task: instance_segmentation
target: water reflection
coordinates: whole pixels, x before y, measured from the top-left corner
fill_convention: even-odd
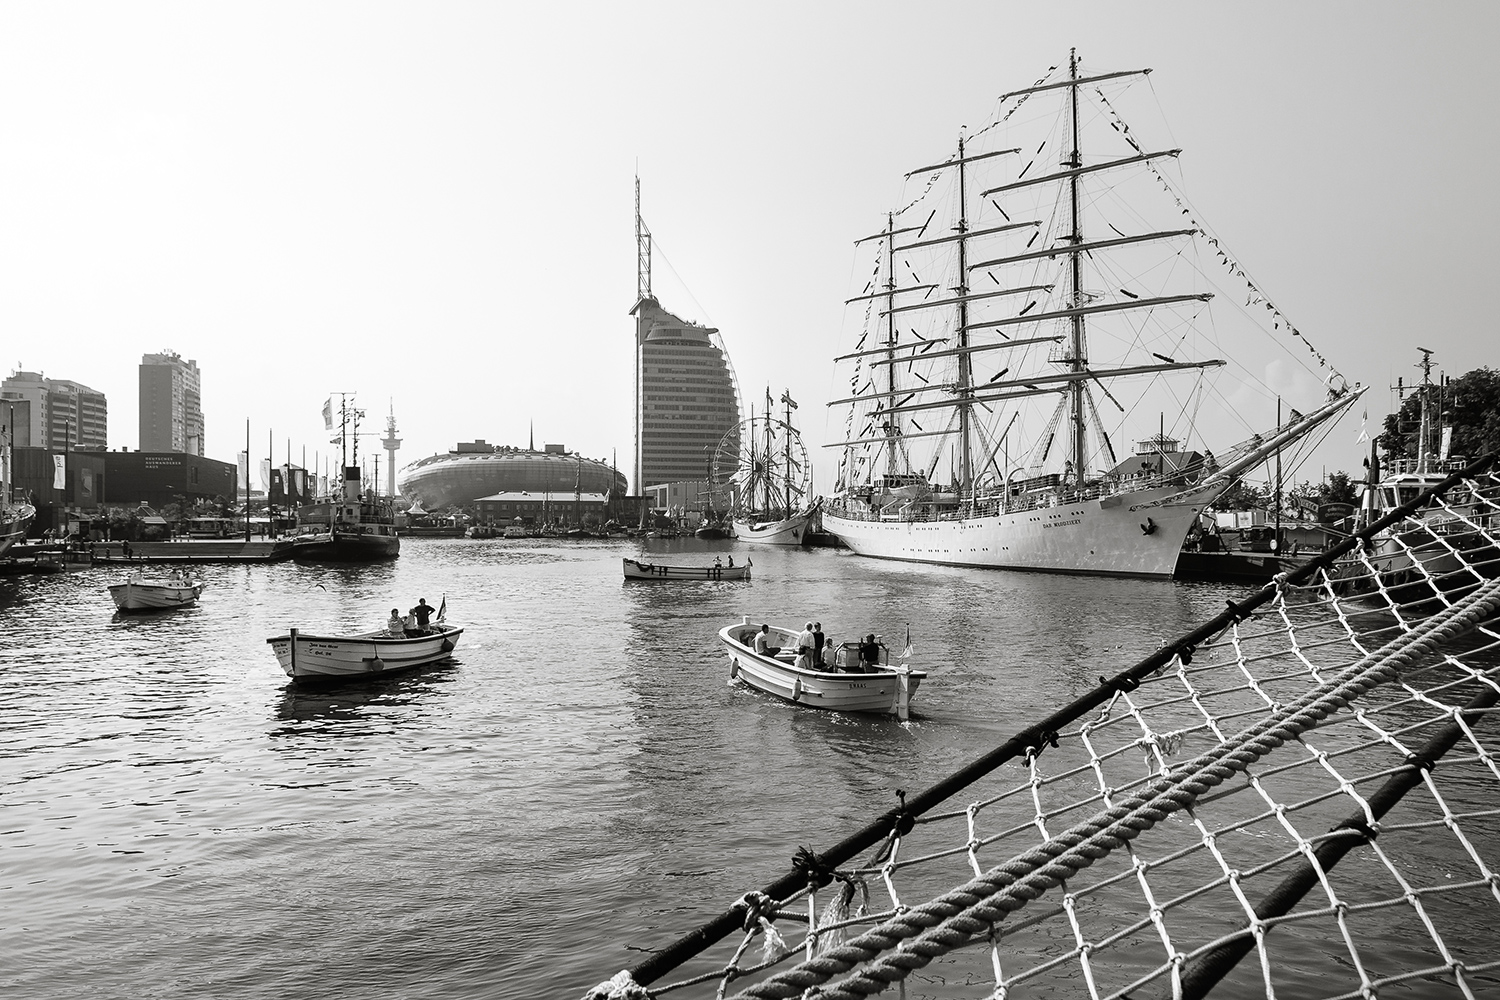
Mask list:
[[[460,660],[451,660],[388,677],[344,682],[318,683],[288,683],[276,708],[276,719],[295,725],[282,726],[270,731],[273,737],[341,737],[370,734],[367,724],[379,720],[385,730],[412,720],[413,713],[384,711],[388,709],[405,709],[443,696],[455,670],[463,666]],[[320,723],[309,728],[305,723]]]

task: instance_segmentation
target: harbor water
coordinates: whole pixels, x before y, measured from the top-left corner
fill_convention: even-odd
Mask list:
[[[877,562],[834,551],[753,550],[730,543],[407,540],[398,561],[354,568],[289,564],[202,566],[208,586],[196,609],[121,618],[105,592],[119,568],[0,580],[0,924],[0,996],[34,998],[161,998],[574,997],[787,870],[798,845],[824,849],[896,804],[896,790],[920,790],[1220,609],[1237,587],[1023,574]],[[716,631],[743,616],[791,626],[817,619],[835,642],[874,631],[899,651],[910,628],[914,665],[928,670],[909,723],[805,710],[731,683]],[[392,609],[447,598],[449,621],[466,627],[452,664],[362,685],[306,689],[289,684],[264,640],[293,626],[312,631],[382,627]],[[716,552],[755,562],[751,582],[622,583],[620,558],[643,553],[675,562],[706,561]]]

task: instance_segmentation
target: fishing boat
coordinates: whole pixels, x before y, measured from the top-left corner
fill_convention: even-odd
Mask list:
[[[624,557],[623,564],[625,580],[650,580],[654,581],[677,580],[750,580],[751,563],[740,565],[729,565],[689,566],[656,564]]]
[[[16,542],[23,540],[36,514],[35,508],[32,504],[15,500],[12,494],[11,475],[12,464],[11,429],[6,426],[0,426],[0,556]]]
[[[751,417],[723,436],[716,450],[712,468],[717,493],[727,489],[735,498],[732,519],[734,535],[745,541],[794,547],[803,545],[814,508],[809,504],[811,471],[805,447],[790,417],[797,404],[786,390],[779,399],[784,408],[784,419],[778,419],[773,413],[772,395],[768,386],[763,413]]]
[[[400,540],[393,501],[379,496],[375,487],[363,490],[361,469],[358,464],[358,422],[365,413],[352,405],[347,396],[341,393],[338,432],[341,445],[341,481],[336,495],[298,508],[291,552],[294,559],[310,561],[348,562],[378,561],[400,556]],[[324,409],[331,430],[331,399]],[[353,442],[352,463],[349,459],[349,441]]]
[[[909,668],[904,661],[911,655],[909,641],[898,665],[891,665],[889,650],[875,635],[866,643],[842,642],[832,647],[820,669],[797,666],[796,650],[797,631],[766,624],[767,653],[756,652],[756,637],[763,629],[746,617],[739,623],[726,626],[718,632],[730,661],[730,679],[738,679],[759,690],[799,704],[838,711],[897,715],[902,721],[908,717],[910,702],[927,672]]]
[[[1149,71],[1083,73],[1076,55],[1035,84],[1000,96],[995,117],[972,135],[961,133],[955,154],[906,175],[916,186],[879,232],[856,241],[869,281],[846,301],[859,334],[851,349],[834,360],[850,393],[829,403],[843,415],[836,489],[821,511],[822,526],[859,555],[919,562],[1169,578],[1194,518],[1240,477],[1280,451],[1304,460],[1317,438],[1362,392],[1336,371],[1197,218],[1170,175],[1180,150],[1147,146],[1116,105]],[[1278,393],[1265,383],[1273,357],[1304,408],[1265,431]],[[1134,456],[1119,457],[1114,444],[1147,418],[1153,426]],[[1243,361],[1218,357],[1220,343],[1245,347]],[[1154,460],[1167,450],[1194,456],[1182,465]],[[1231,309],[1210,310],[1218,290],[1229,291]],[[1207,441],[1243,441],[1215,455]],[[1057,116],[1040,112],[1057,98]]]
[[[155,571],[143,568],[132,572],[125,581],[109,586],[109,592],[119,612],[128,612],[175,609],[196,603],[205,585],[188,571],[179,568],[171,571]]]
[[[464,629],[439,622],[420,635],[397,634],[384,630],[353,634],[308,634],[296,629],[266,640],[286,674],[295,681],[333,681],[371,678],[439,663],[451,656]]]

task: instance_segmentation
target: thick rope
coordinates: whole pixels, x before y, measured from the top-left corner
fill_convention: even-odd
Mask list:
[[[991,933],[993,925],[1174,813],[1190,807],[1199,797],[1374,688],[1395,678],[1400,671],[1444,642],[1471,629],[1500,608],[1500,579],[1492,581],[1415,627],[1225,743],[1066,832],[942,896],[900,914],[843,945],[746,989],[736,997],[775,1000],[796,997],[864,964],[857,973],[818,994],[820,999],[857,1000],[880,992],[940,956]]]

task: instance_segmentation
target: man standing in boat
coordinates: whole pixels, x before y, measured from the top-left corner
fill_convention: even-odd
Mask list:
[[[429,620],[434,611],[432,607],[426,603],[425,598],[420,598],[418,605],[412,608],[410,612],[415,621],[415,628],[405,631],[408,636],[422,635],[427,633]]]

